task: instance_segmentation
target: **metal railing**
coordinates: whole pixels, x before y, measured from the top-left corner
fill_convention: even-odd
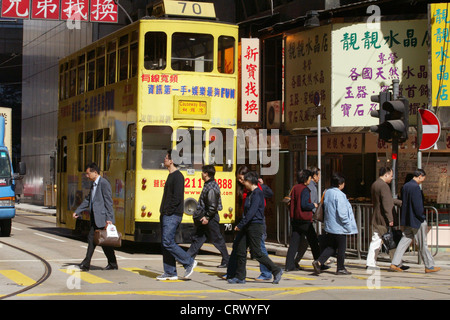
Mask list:
[[[373,208],[372,204],[367,204],[353,203],[352,207],[357,225],[358,230],[358,234],[350,235],[347,236],[347,247],[346,252],[355,254],[360,259],[367,256],[368,250],[371,242],[373,229],[370,218],[373,212]],[[287,206],[283,203],[277,204],[277,239],[278,243],[288,246],[291,232],[291,227],[289,213]],[[436,231],[431,233],[431,239],[427,243],[434,257],[438,252],[439,248],[438,241],[439,235],[438,210],[431,206],[425,206],[426,220],[430,231],[434,226]],[[415,243],[413,240],[410,250],[413,255],[417,255],[419,264],[421,262],[421,258]],[[400,219],[400,207],[395,207],[394,225],[398,227]],[[321,222],[316,222],[316,229],[318,234],[322,234]]]

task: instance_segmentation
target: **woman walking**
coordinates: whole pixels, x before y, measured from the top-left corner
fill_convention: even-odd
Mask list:
[[[327,260],[331,256],[337,252],[337,275],[347,275],[352,273],[347,271],[344,265],[346,245],[346,236],[352,234],[358,233],[356,224],[352,208],[346,196],[342,191],[345,186],[345,178],[336,172],[332,177],[331,182],[331,188],[327,189],[324,199],[324,229],[326,233],[325,238],[325,248],[318,259],[313,262],[314,271],[318,275],[321,271],[321,267]]]

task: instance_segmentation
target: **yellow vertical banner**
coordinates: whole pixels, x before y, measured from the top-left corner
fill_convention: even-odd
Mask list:
[[[450,28],[450,18],[448,14],[450,3],[434,3],[429,5],[429,18],[431,31],[430,32],[431,45],[430,56],[432,76],[431,87],[432,97],[431,101],[433,107],[450,107],[450,101],[449,96],[450,92],[450,79],[449,75],[450,69],[449,63],[450,54],[449,50],[450,46],[450,36],[449,32]]]

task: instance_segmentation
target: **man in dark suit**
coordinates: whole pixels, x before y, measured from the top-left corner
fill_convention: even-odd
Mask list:
[[[437,272],[441,269],[435,266],[435,261],[427,245],[427,233],[428,229],[426,217],[424,213],[424,203],[422,191],[419,186],[424,182],[426,175],[425,170],[418,169],[413,173],[414,177],[409,182],[405,183],[402,189],[402,199],[401,224],[404,228],[403,234],[393,258],[390,270],[400,272],[404,271],[399,266],[402,258],[404,254],[409,247],[413,239],[415,239],[420,254],[425,265],[425,273]]]
[[[90,215],[91,227],[88,236],[88,247],[85,259],[82,262],[79,267],[83,271],[88,271],[90,267],[90,262],[96,246],[94,243],[94,234],[96,229],[103,229],[109,224],[114,224],[115,220],[113,208],[112,193],[111,186],[107,179],[102,178],[100,175],[100,169],[94,162],[86,166],[86,175],[89,180],[93,182],[89,194],[75,211],[72,217],[81,219],[81,213],[84,211],[89,211]],[[114,248],[112,247],[102,246],[103,250],[108,260],[108,264],[104,270],[114,270],[118,269],[117,261],[115,255]]]

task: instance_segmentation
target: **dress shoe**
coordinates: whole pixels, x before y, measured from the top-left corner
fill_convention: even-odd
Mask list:
[[[434,267],[430,268],[425,268],[425,273],[429,273],[436,272],[440,271],[442,269],[439,267]]]
[[[312,263],[312,265],[314,269],[314,273],[317,275],[319,275],[321,272],[321,266],[319,262],[320,261],[314,260]]]
[[[118,266],[117,265],[109,264],[102,270],[118,270]]]
[[[79,264],[78,267],[80,270],[81,271],[87,271],[85,272],[89,271],[90,268],[82,264]]]
[[[401,272],[403,272],[403,270],[399,267],[395,265],[391,264],[390,267],[390,271]]]
[[[346,269],[344,268],[345,269],[338,270],[336,271],[336,275],[351,275],[352,273]]]
[[[227,268],[228,264],[227,266],[227,263],[221,263],[221,264],[216,267],[219,268]]]
[[[400,268],[404,271],[408,270],[410,267],[409,266],[401,265]]]

